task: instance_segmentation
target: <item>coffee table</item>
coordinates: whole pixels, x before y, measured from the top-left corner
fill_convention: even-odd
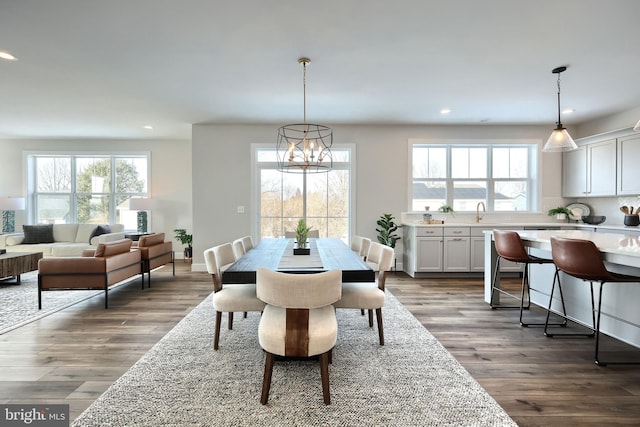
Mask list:
[[[43,257],[43,252],[17,252],[15,253],[8,253],[0,255],[0,278],[6,278],[15,276],[17,285],[21,283],[20,275],[28,272],[38,270],[38,260]]]

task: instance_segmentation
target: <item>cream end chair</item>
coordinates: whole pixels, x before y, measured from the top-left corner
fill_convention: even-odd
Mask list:
[[[385,299],[385,286],[386,274],[392,267],[394,256],[394,252],[393,248],[374,242],[372,242],[370,252],[375,254],[378,271],[377,279],[375,283],[343,283],[342,288],[342,298],[333,305],[337,308],[366,309],[369,313],[369,326],[373,328],[373,310],[376,310],[376,315],[380,345],[384,345],[384,336],[382,314],[382,309]]]
[[[233,253],[230,242],[206,250],[203,252],[208,273],[211,274],[214,286],[213,303],[214,310],[216,311],[214,346],[214,350],[218,350],[220,333],[220,328],[223,312],[229,313],[228,320],[228,329],[231,330],[233,321],[233,312],[263,311],[264,307],[264,303],[256,297],[256,284],[234,284],[223,287],[221,281],[221,274],[233,261]],[[231,263],[227,262],[231,259]]]
[[[275,355],[289,357],[309,357],[319,355],[320,361],[324,403],[330,404],[328,364],[337,339],[337,321],[333,304],[341,298],[342,274],[341,270],[334,270],[313,274],[296,274],[276,272],[262,267],[257,272],[257,295],[266,305],[260,321],[258,333],[260,346],[265,350],[265,366],[261,402],[264,406],[268,400]]]

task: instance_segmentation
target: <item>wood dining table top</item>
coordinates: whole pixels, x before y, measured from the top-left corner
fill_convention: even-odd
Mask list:
[[[222,273],[222,284],[256,283],[256,272],[259,267],[264,267],[276,271],[301,274],[315,273],[338,269],[342,270],[342,282],[375,282],[375,272],[354,252],[341,240],[336,238],[319,238],[309,239],[311,255],[293,255],[293,239],[287,238],[265,238]]]

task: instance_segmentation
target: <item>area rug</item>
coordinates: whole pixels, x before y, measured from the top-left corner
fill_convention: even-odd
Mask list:
[[[61,310],[103,292],[92,290],[87,291],[83,290],[43,292],[43,309],[38,311],[38,295],[37,272],[31,272],[21,275],[21,284],[9,281],[0,281],[0,335],[21,326]]]
[[[369,328],[367,320],[356,310],[338,310],[338,340],[330,367],[331,405],[323,404],[318,361],[281,361],[275,363],[269,402],[265,407],[259,403],[263,372],[264,357],[257,340],[259,313],[250,313],[246,320],[237,315],[231,332],[223,321],[219,351],[213,351],[214,314],[210,296],[188,315],[73,422],[73,426],[312,426],[320,425],[357,426],[389,425],[396,426],[517,426],[506,413],[448,352],[391,294],[387,292],[387,300],[383,310],[385,323],[385,346],[379,346],[376,330]]]

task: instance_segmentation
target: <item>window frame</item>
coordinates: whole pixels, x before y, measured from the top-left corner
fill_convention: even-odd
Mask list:
[[[110,224],[116,223],[117,213],[116,201],[118,196],[139,197],[150,197],[152,184],[151,179],[151,151],[119,151],[115,152],[95,151],[25,151],[24,155],[26,166],[25,170],[27,175],[27,203],[26,210],[28,223],[36,223],[38,219],[38,195],[69,196],[70,214],[67,223],[78,223],[78,198],[89,195],[106,196],[109,200],[108,220]],[[70,192],[42,192],[37,190],[37,173],[36,158],[53,157],[70,159]],[[110,170],[111,190],[107,192],[100,192],[90,193],[77,191],[77,162],[78,158],[99,158],[110,159]],[[146,162],[146,192],[126,193],[117,193],[116,175],[117,171],[116,164],[117,159],[134,158],[144,158]]]
[[[258,165],[258,152],[263,150],[276,151],[276,147],[272,144],[256,143],[251,143],[251,200],[255,207],[253,217],[251,223],[251,233],[256,241],[261,241],[261,199],[260,195],[261,181],[260,169],[269,169],[273,170],[277,169],[277,161],[271,162],[262,162]],[[348,170],[349,174],[349,185],[348,206],[349,212],[347,218],[347,242],[349,242],[354,233],[355,225],[355,209],[356,181],[355,177],[356,173],[356,144],[334,144],[331,150],[344,150],[349,152],[349,163],[333,161],[333,169]],[[303,199],[303,214],[306,218],[307,207],[306,206],[306,180],[303,179],[303,194],[305,195]],[[305,174],[294,174],[300,176]]]
[[[484,139],[480,140],[470,139],[451,140],[443,139],[408,139],[408,183],[407,196],[409,212],[419,212],[414,209],[413,188],[414,181],[419,180],[445,182],[446,198],[444,204],[454,206],[453,190],[455,182],[472,182],[482,181],[487,183],[486,212],[506,214],[521,213],[539,213],[539,207],[541,190],[539,177],[541,164],[539,153],[540,140],[534,139]],[[523,148],[527,148],[528,176],[524,178],[493,178],[493,148]],[[451,152],[453,148],[487,148],[486,178],[471,177],[467,178],[452,178],[452,159]],[[446,148],[446,173],[444,178],[413,178],[413,151],[416,146],[425,146],[429,148]],[[527,208],[523,210],[495,210],[495,200],[494,195],[496,182],[521,181],[526,182],[527,192]],[[471,210],[456,210],[456,212],[475,212],[475,206]],[[433,211],[439,207],[432,207]]]

